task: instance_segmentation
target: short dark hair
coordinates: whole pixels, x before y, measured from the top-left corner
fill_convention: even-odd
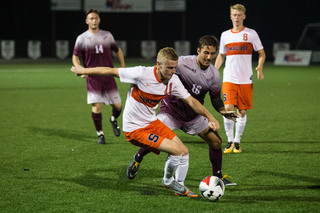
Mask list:
[[[211,35],[205,35],[201,37],[198,42],[198,48],[201,49],[205,46],[212,46],[217,48],[218,50],[219,46],[219,41],[215,36]]]
[[[86,19],[87,17],[90,13],[96,13],[100,18],[100,12],[99,14],[98,10],[94,9],[90,9],[86,11]]]

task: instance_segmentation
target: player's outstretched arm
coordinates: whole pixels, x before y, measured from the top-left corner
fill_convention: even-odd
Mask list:
[[[78,66],[82,67],[81,66],[81,63],[79,57],[80,56],[73,55],[72,58],[73,65],[77,67]],[[83,77],[81,78],[85,78],[88,76],[79,74],[78,76]]]
[[[210,113],[199,101],[191,96],[187,97],[189,98],[183,99],[185,103],[187,103],[193,110],[195,112],[200,115],[201,115],[205,116],[208,120],[209,125],[214,131],[218,131],[220,128],[220,126],[218,122]]]
[[[211,101],[212,105],[215,109],[218,112],[224,116],[225,118],[230,119],[236,122],[235,118],[239,117],[235,114],[235,111],[226,111],[224,104],[220,96],[220,92],[218,97],[217,97],[210,94]]]
[[[118,68],[103,67],[85,68],[78,66],[77,67],[73,66],[72,65],[71,71],[77,75],[103,75],[110,76],[119,77],[119,75]]]
[[[221,114],[226,118],[229,119],[234,120],[232,121],[236,122],[236,118],[241,116],[238,114],[237,115],[235,111],[227,111],[224,109],[225,110],[221,110],[220,113]]]

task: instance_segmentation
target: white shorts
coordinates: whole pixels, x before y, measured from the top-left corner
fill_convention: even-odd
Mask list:
[[[195,135],[199,134],[203,131],[208,127],[209,127],[207,118],[203,116],[199,115],[194,119],[188,122],[184,122],[177,119],[168,113],[160,112],[157,116],[160,121],[162,122],[172,130],[175,130],[180,129],[186,133],[190,135]]]
[[[103,103],[106,105],[121,103],[121,98],[119,93],[117,90],[113,90],[103,94],[99,93],[95,93],[90,91],[87,92],[87,102],[88,104],[97,103]]]

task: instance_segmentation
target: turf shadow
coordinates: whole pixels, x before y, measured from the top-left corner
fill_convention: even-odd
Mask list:
[[[265,171],[261,170],[262,171],[253,171],[251,174],[251,175],[256,176],[274,176],[274,177],[286,179],[296,181],[297,183],[302,182],[306,182],[318,185],[319,187],[320,183],[320,178],[315,177],[311,177],[302,175],[298,175],[283,173],[269,171]]]
[[[93,138],[93,137],[88,136],[87,134],[83,134],[83,132],[74,130],[66,129],[61,129],[53,128],[55,129],[36,127],[28,127],[28,130],[31,132],[49,137],[59,137],[64,139],[81,141],[82,142],[92,142]]]
[[[72,178],[58,178],[55,180],[62,181],[71,182],[88,188],[100,190],[101,189],[105,189],[117,191],[124,193],[130,191],[136,191],[137,194],[149,196],[156,196],[168,193],[167,190],[159,190],[159,188],[162,188],[161,181],[157,182],[148,183],[143,180],[144,178],[129,180],[126,176],[125,172],[127,167],[113,167],[115,168],[103,169],[89,169],[82,175],[78,177]],[[158,169],[153,171],[149,169],[148,172],[154,173],[158,173]],[[151,176],[148,176],[149,181]]]

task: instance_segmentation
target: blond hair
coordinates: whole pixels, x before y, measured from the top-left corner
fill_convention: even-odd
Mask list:
[[[178,60],[178,56],[176,52],[173,48],[169,47],[165,47],[165,48],[160,49],[157,55],[157,60],[158,62],[162,62],[164,63],[168,60],[178,61],[176,60]]]
[[[243,12],[245,15],[246,13],[246,8],[241,4],[234,4],[236,5],[231,5],[230,8],[230,12],[232,12],[232,10],[237,10]]]

